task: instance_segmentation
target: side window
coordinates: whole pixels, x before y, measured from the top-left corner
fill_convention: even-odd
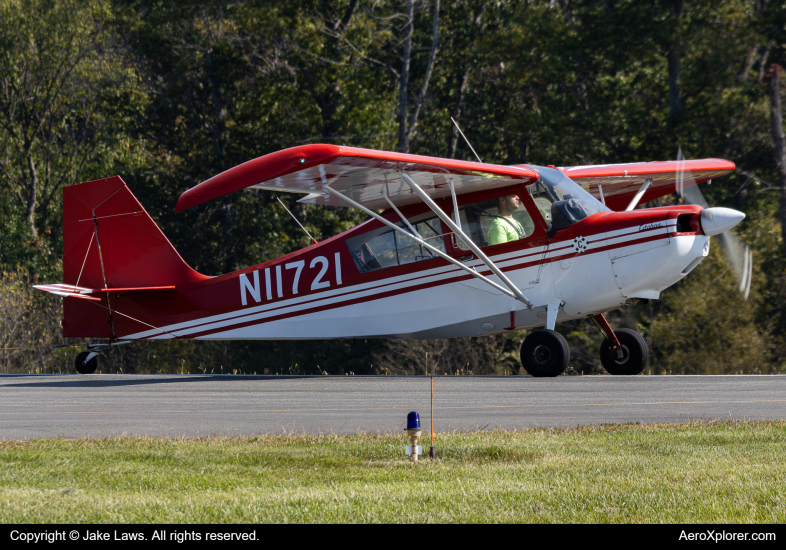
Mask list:
[[[352,238],[346,241],[352,256],[360,272],[363,273],[383,268],[397,266],[430,259],[437,256],[416,241],[391,229],[387,225],[377,229]],[[425,242],[444,253],[445,247],[440,220],[432,214],[426,214],[408,220]],[[400,221],[395,224],[409,233],[409,228]]]
[[[532,197],[534,202],[550,230],[552,227],[552,200],[543,187],[541,182],[538,182],[527,187]]]
[[[481,247],[519,240],[530,236],[535,230],[534,222],[520,200],[517,195],[509,195],[459,207],[459,217],[463,231],[471,238],[474,244]],[[458,248],[469,249],[461,240],[457,239]]]

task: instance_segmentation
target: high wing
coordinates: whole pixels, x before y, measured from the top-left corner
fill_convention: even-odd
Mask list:
[[[183,193],[177,202],[176,213],[186,209],[244,188],[254,188],[301,193],[307,195],[297,202],[325,205],[342,206],[348,205],[336,197],[323,191],[323,187],[329,186],[369,209],[390,208],[384,195],[385,191],[394,205],[398,207],[420,202],[419,198],[401,178],[400,171],[410,177],[433,199],[449,197],[451,179],[457,195],[518,184],[531,184],[539,179],[537,172],[527,166],[505,166],[324,144],[312,144],[292,148],[269,154],[234,167],[203,182]]]
[[[636,194],[649,179],[651,184],[639,201],[639,205],[674,192],[680,187],[685,188],[728,174],[735,169],[734,163],[721,159],[701,159],[697,160],[671,161],[585,166],[559,167],[561,171],[600,200],[599,184],[606,204],[611,210],[620,211],[625,209]]]

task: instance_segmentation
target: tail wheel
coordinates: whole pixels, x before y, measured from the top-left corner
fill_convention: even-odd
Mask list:
[[[649,352],[645,339],[636,331],[628,329],[617,329],[615,334],[622,347],[622,357],[619,357],[613,340],[605,338],[601,345],[600,352],[600,360],[606,371],[613,375],[636,375],[641,373],[647,365]]]
[[[535,377],[553,377],[562,374],[566,369],[570,359],[570,349],[566,340],[560,333],[550,330],[539,330],[530,334],[523,342],[520,355],[522,365],[529,374]]]
[[[83,374],[91,374],[95,372],[97,368],[97,358],[95,355],[88,363],[82,364],[90,353],[86,351],[79,353],[76,357],[75,362],[75,366],[78,373]]]

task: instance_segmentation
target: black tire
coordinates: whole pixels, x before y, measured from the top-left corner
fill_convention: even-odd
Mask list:
[[[618,359],[616,347],[613,340],[607,338],[601,343],[600,354],[601,362],[606,371],[613,375],[636,375],[641,373],[647,365],[649,352],[645,339],[636,331],[629,329],[620,329],[614,332],[623,348],[623,357]]]
[[[538,330],[528,335],[522,345],[520,355],[522,365],[529,374],[535,377],[553,377],[562,374],[567,367],[570,359],[570,349],[566,340],[560,333],[550,330]]]
[[[75,362],[75,366],[78,373],[83,374],[93,374],[97,369],[97,356],[93,358],[85,364],[82,364],[85,359],[89,354],[90,352],[85,351],[80,353],[76,357]]]

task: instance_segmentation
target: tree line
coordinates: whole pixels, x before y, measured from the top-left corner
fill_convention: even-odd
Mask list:
[[[786,159],[782,105],[786,34],[786,2],[771,0],[661,0],[656,2],[571,0],[492,1],[486,0],[283,0],[279,1],[7,0],[0,4],[0,339],[0,354],[3,371],[68,370],[73,350],[46,347],[59,342],[60,301],[30,291],[32,283],[62,280],[62,187],[119,173],[192,268],[212,276],[265,261],[309,244],[308,239],[268,191],[245,190],[175,215],[174,205],[181,192],[230,167],[279,149],[307,143],[330,143],[469,160],[476,158],[449,119],[457,120],[484,163],[576,165],[675,159],[680,148],[688,158],[721,157],[737,163],[736,172],[702,188],[710,205],[736,207],[748,216],[736,231],[753,252],[753,280],[747,301],[737,290],[739,282],[714,241],[710,257],[657,301],[613,313],[612,324],[640,329],[652,347],[650,373],[786,372]],[[380,341],[272,342],[154,342],[120,348],[107,355],[101,369],[111,372],[415,373],[431,368],[448,373],[513,372],[523,333],[491,337],[419,342]],[[356,211],[300,205],[284,193],[278,195],[319,241],[351,227],[365,218]],[[602,338],[589,322],[577,321],[558,326],[572,343],[574,372],[600,372],[597,350]],[[660,200],[663,205],[681,201],[677,195]]]

